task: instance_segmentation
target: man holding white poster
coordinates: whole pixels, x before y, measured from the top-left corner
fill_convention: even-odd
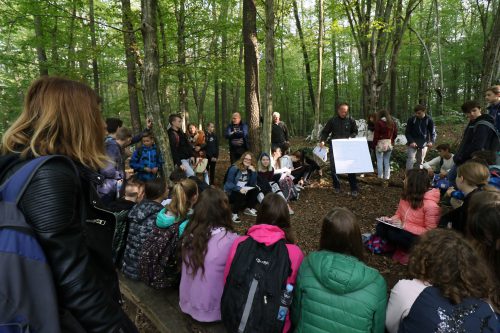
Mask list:
[[[358,129],[355,120],[348,115],[349,111],[349,105],[346,103],[340,103],[337,107],[337,114],[327,122],[321,133],[319,146],[322,147],[325,145],[325,141],[328,139],[330,149],[329,158],[334,189],[335,193],[340,193],[340,182],[336,172],[331,141],[333,139],[344,139],[357,137]],[[358,197],[358,190],[356,174],[352,173],[348,173],[348,178],[350,186],[350,194],[354,197]]]

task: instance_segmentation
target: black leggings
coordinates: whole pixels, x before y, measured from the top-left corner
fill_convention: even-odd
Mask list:
[[[418,238],[418,236],[411,233],[403,229],[398,228],[390,226],[384,223],[378,223],[376,227],[376,235],[384,239],[393,245],[401,248],[406,251],[407,251],[412,247],[414,243]]]

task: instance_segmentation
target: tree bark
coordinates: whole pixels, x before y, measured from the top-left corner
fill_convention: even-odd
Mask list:
[[[173,164],[170,147],[169,139],[163,123],[163,119],[160,116],[160,103],[158,90],[159,86],[159,59],[157,33],[157,0],[141,0],[142,18],[142,32],[144,47],[144,69],[143,76],[144,98],[146,115],[152,118],[155,125],[153,128],[155,134],[156,142],[164,158],[165,163],[163,166],[163,175],[167,175],[169,170],[173,170]]]
[[[293,8],[296,25],[300,40],[301,40],[301,46],[304,59],[304,63],[306,72],[306,76],[308,84],[308,90],[312,109],[314,114],[315,107],[316,103],[314,91],[310,66],[309,58],[307,50],[305,43],[301,24],[300,19],[298,14],[298,10],[297,1],[293,0]]]
[[[495,75],[500,71],[499,65],[500,51],[500,5],[497,5],[496,15],[494,17],[491,31],[487,39],[484,47],[483,58],[483,69],[481,75],[481,92],[483,92],[491,85]]]
[[[76,0],[72,0],[72,6],[70,22],[68,46],[68,53],[69,69],[74,70],[76,66],[75,65],[75,40],[74,36],[75,32],[76,8]]]
[[[337,55],[337,45],[334,33],[332,28],[332,52],[333,78],[333,89],[334,101],[334,105],[337,105],[339,102],[339,89],[338,76]]]
[[[97,94],[101,94],[99,84],[99,73],[97,57],[97,53],[96,30],[95,26],[94,7],[94,0],[88,0],[89,7],[90,31],[91,42],[92,54],[92,69],[93,73],[94,89]]]
[[[46,51],[44,43],[44,38],[43,27],[40,15],[34,15],[34,27],[37,45],[36,46],[38,62],[40,76],[49,75],[47,58]]]
[[[137,44],[133,28],[131,12],[130,0],[121,0],[122,8],[122,20],[124,43],[125,55],[127,71],[127,83],[129,102],[131,121],[132,127],[134,132],[137,133],[142,129],[141,122],[137,85],[136,55],[137,49]]]
[[[263,127],[261,133],[261,142],[262,152],[271,153],[271,128],[272,124],[273,102],[274,74],[275,76],[274,28],[275,23],[274,0],[266,0],[265,4],[266,20],[266,35],[265,46],[266,78],[265,92],[266,98],[266,106],[265,111],[263,114]]]
[[[233,99],[233,104],[232,111],[233,113],[238,112],[239,112],[240,94],[240,89],[241,85],[240,80],[237,80],[236,84],[234,88]],[[243,43],[240,43],[239,48],[238,67],[238,71],[241,67],[243,62],[243,49],[244,51]],[[228,116],[223,113],[222,114],[223,123],[227,120],[226,117]]]
[[[323,25],[324,21],[323,6],[323,0],[318,0],[317,4],[318,8],[318,20],[319,24],[318,37],[318,46],[317,50],[318,54],[318,71],[317,75],[318,79],[318,83],[315,108],[314,121],[314,129],[318,130],[320,119],[320,113],[322,85],[323,56],[323,38],[324,32]]]
[[[247,116],[249,120],[249,131],[251,151],[257,155],[260,151],[259,128],[260,108],[259,85],[258,43],[257,39],[256,18],[257,13],[255,0],[243,0],[243,32],[244,54],[245,80],[245,108]]]
[[[186,56],[185,33],[185,0],[180,0],[177,7],[177,3],[175,7],[175,12],[177,23],[177,41],[178,63],[178,89],[179,107],[179,111],[182,116],[183,120],[183,130],[189,120],[188,107],[187,91],[186,78]]]

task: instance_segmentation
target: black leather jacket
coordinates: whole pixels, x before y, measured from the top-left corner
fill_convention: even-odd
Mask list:
[[[121,308],[116,297],[118,285],[116,274],[106,255],[101,254],[112,249],[110,244],[97,244],[102,240],[94,236],[95,232],[88,220],[105,221],[97,217],[100,210],[95,208],[97,195],[95,191],[95,182],[99,181],[100,176],[81,166],[77,166],[80,176],[79,180],[73,167],[67,160],[55,159],[49,161],[38,170],[29,184],[18,206],[24,214],[28,224],[32,226],[50,264],[57,290],[62,332],[76,331],[97,332],[136,332],[136,329]],[[7,156],[0,156],[0,183],[2,183],[24,163]]]

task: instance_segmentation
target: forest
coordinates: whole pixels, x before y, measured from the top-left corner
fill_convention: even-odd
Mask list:
[[[254,138],[263,137],[254,143],[264,149],[268,140],[272,112],[278,110],[294,135],[307,135],[316,124],[325,122],[333,113],[337,102],[349,102],[353,117],[363,118],[381,108],[388,108],[397,118],[406,119],[415,104],[424,104],[438,121],[462,121],[460,106],[467,99],[483,99],[483,90],[500,80],[500,0],[136,0],[0,0],[0,134],[22,109],[23,94],[32,80],[41,75],[59,75],[87,82],[102,98],[103,116],[118,116],[137,131],[143,127],[145,116],[151,116],[164,128],[169,113],[181,113],[187,122],[202,124],[212,120],[220,132],[233,112],[240,112],[249,123]]]

